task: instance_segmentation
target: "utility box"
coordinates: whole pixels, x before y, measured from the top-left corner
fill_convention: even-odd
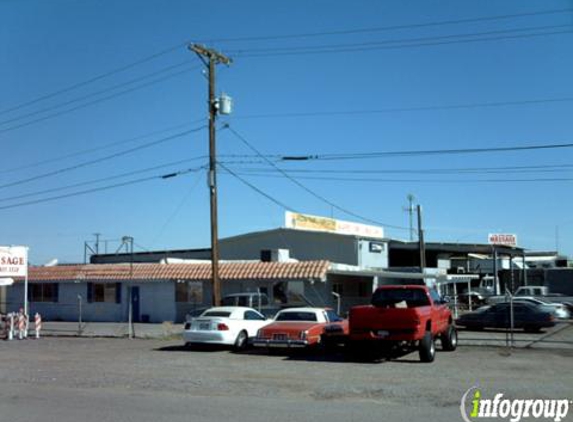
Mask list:
[[[218,103],[219,109],[219,113],[222,115],[230,115],[232,112],[233,105],[233,101],[231,97],[224,93],[219,97]]]

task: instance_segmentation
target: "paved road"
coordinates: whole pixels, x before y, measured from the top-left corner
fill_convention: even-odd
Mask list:
[[[254,353],[237,355],[224,350],[186,351],[179,341],[72,338],[46,338],[39,340],[0,342],[0,380],[0,420],[19,422],[94,422],[265,421],[366,421],[423,420],[460,421],[459,405],[462,393],[478,383],[487,396],[502,391],[513,397],[562,398],[573,391],[573,351],[569,349],[518,349],[508,356],[503,349],[484,347],[461,347],[454,353],[439,353],[434,364],[419,364],[415,353],[394,361],[372,364],[346,362],[342,355],[283,356]]]

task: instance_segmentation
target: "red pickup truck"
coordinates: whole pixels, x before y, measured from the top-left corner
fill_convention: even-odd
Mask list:
[[[456,350],[457,343],[457,333],[452,316],[447,304],[434,289],[430,289],[422,285],[393,285],[380,287],[374,292],[370,305],[351,307],[349,317],[349,348],[355,354],[372,357],[390,349],[418,350],[421,362],[432,362],[435,357],[435,339],[439,337],[441,341],[442,349],[448,351]]]

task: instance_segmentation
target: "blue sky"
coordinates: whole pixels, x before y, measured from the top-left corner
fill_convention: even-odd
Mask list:
[[[0,192],[1,244],[29,245],[33,263],[43,263],[55,257],[64,262],[83,261],[83,242],[99,232],[105,240],[133,236],[138,249],[207,247],[209,243],[209,206],[203,158],[180,162],[207,154],[207,131],[201,130],[128,153],[123,152],[206,124],[206,84],[198,58],[186,49],[185,42],[204,42],[234,58],[233,65],[217,67],[217,87],[234,97],[234,114],[221,119],[263,154],[271,156],[343,154],[567,144],[572,142],[573,11],[572,1],[371,1],[295,0],[287,2],[251,1],[139,1],[0,0],[0,143],[1,147]],[[228,129],[218,131],[218,159],[239,176],[295,211],[365,222],[342,212],[341,208],[386,226],[407,227],[406,196],[412,192],[423,207],[428,240],[486,243],[488,232],[516,233],[521,247],[573,253],[572,148],[469,154],[446,154],[275,163],[312,191],[340,207],[335,208],[306,192],[258,157]],[[220,237],[282,226],[285,209],[265,198],[232,175],[219,174]],[[193,172],[166,180],[158,179],[26,206],[20,203],[185,170]],[[387,236],[406,239],[409,231],[387,227]],[[315,46],[332,46],[330,53],[303,49]],[[57,190],[63,187],[106,178],[103,182]],[[119,175],[166,165],[124,178]],[[511,104],[484,107],[494,102]]]

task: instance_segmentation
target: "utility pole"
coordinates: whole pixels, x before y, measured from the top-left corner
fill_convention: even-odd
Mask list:
[[[423,274],[426,266],[426,258],[424,238],[424,234],[422,226],[422,207],[419,205],[417,205],[418,229],[419,252],[420,254],[420,270]]]
[[[216,171],[216,129],[215,124],[220,105],[215,92],[215,74],[216,64],[222,63],[228,65],[231,63],[231,59],[214,50],[198,44],[191,44],[187,47],[199,56],[208,69],[208,82],[209,86],[208,95],[209,127],[209,175],[208,179],[210,194],[211,247],[212,275],[212,303],[214,307],[220,305],[221,295],[221,290],[218,267],[219,262],[218,227],[217,194]]]
[[[413,216],[414,212],[414,207],[413,203],[415,199],[414,195],[410,193],[407,196],[408,203],[408,207],[404,207],[403,210],[409,213],[409,225],[410,241],[414,240]]]
[[[128,284],[128,338],[131,339],[134,337],[133,320],[133,292],[132,294],[133,286],[133,270],[134,252],[133,247],[134,241],[133,237],[129,236],[122,236],[122,245],[125,244],[126,248],[129,248],[130,258],[130,276]]]

